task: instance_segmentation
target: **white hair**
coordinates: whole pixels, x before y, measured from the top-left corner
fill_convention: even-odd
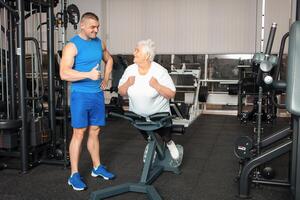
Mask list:
[[[144,53],[148,55],[149,56],[149,60],[152,61],[154,60],[155,54],[155,49],[154,42],[150,39],[146,39],[148,40],[142,40],[138,42],[138,46],[141,46]]]

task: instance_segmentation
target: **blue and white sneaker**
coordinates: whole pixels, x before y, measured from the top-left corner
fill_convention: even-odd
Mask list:
[[[73,187],[74,190],[79,191],[85,190],[87,188],[86,184],[82,181],[82,178],[78,172],[74,173],[68,180],[68,184]]]
[[[111,180],[115,178],[115,175],[108,171],[105,166],[101,165],[100,164],[97,168],[93,168],[91,174],[91,176],[96,177],[100,176],[104,179],[107,180]]]

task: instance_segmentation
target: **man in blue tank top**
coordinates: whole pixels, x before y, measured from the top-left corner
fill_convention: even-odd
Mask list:
[[[100,126],[105,126],[105,110],[103,90],[106,88],[109,77],[112,70],[113,61],[111,56],[107,49],[105,43],[101,39],[96,36],[99,29],[99,18],[93,13],[88,12],[82,15],[80,23],[80,33],[72,38],[68,44],[64,47],[60,67],[60,73],[61,79],[71,82],[70,108],[71,112],[71,124],[73,128],[73,133],[69,148],[71,167],[71,175],[68,180],[68,184],[72,186],[74,190],[85,190],[87,187],[79,173],[78,169],[78,165],[83,137],[86,131],[89,133],[87,143],[87,147],[92,159],[93,165],[91,172],[92,177],[102,177],[106,180],[114,179],[115,175],[108,171],[100,162],[100,147],[99,138]],[[101,59],[105,64],[103,79],[101,79],[100,69]]]

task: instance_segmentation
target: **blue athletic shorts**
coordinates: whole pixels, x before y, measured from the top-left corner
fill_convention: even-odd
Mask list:
[[[73,128],[84,128],[90,126],[104,126],[105,124],[105,107],[104,96],[103,92],[93,93],[88,93],[73,91],[71,94],[70,108],[71,112],[71,124]]]

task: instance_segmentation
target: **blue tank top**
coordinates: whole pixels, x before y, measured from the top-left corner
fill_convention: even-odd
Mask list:
[[[77,50],[77,55],[75,56],[73,68],[74,70],[82,72],[86,72],[91,71],[98,63],[99,65],[99,70],[103,54],[102,53],[102,44],[100,39],[98,38],[87,40],[82,39],[79,35],[77,35],[70,39],[70,41],[76,46]],[[71,83],[71,89],[72,93],[74,91],[92,93],[101,92],[100,86],[101,80],[98,80],[84,79],[79,81],[75,81]]]

